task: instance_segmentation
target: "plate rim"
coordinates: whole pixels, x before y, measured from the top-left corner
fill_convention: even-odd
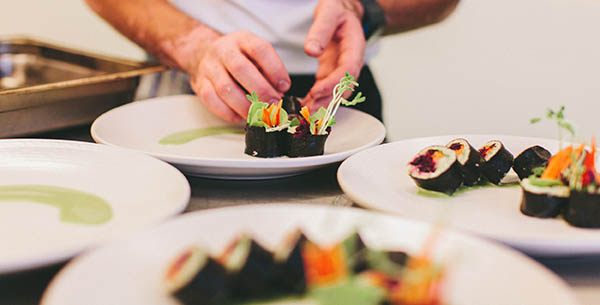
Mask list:
[[[158,97],[137,101],[114,108],[100,115],[92,124],[90,128],[92,138],[95,142],[111,146],[137,151],[176,165],[191,166],[200,166],[212,168],[227,168],[231,169],[240,168],[246,169],[259,168],[270,168],[303,167],[329,164],[341,161],[356,153],[382,143],[385,138],[387,131],[383,123],[371,115],[356,109],[350,108],[341,108],[341,111],[357,113],[364,116],[375,123],[377,123],[378,135],[366,144],[349,150],[325,155],[305,157],[289,158],[275,158],[237,159],[210,158],[204,157],[182,157],[177,155],[161,153],[157,153],[139,149],[119,146],[98,135],[97,126],[110,115],[115,112],[122,111],[131,107],[140,107],[138,103],[145,103],[188,102],[184,99],[198,98],[197,96],[189,94],[175,95]],[[176,101],[168,101],[168,99],[176,99]],[[216,161],[220,165],[214,165]]]
[[[23,143],[29,143],[47,147],[61,147],[71,149],[76,149],[115,153],[119,154],[126,153],[137,158],[146,158],[151,162],[160,162],[161,166],[165,166],[165,169],[173,171],[173,174],[187,183],[181,183],[185,188],[181,202],[173,202],[174,209],[163,217],[153,221],[147,226],[153,226],[159,223],[163,222],[184,211],[191,199],[191,188],[189,183],[183,174],[171,165],[163,161],[150,156],[101,144],[74,140],[35,138],[8,138],[6,139],[0,139],[0,148],[7,145],[14,146],[18,146]],[[113,239],[118,238],[118,236],[113,236],[106,239],[97,239],[84,245],[70,247],[54,253],[41,255],[30,259],[29,261],[0,263],[0,275],[8,274],[37,269],[43,267],[56,265],[77,256],[82,253],[95,248]],[[142,227],[134,228],[133,231],[143,230],[146,227]]]
[[[76,257],[67,263],[52,279],[45,289],[40,300],[40,305],[50,305],[48,299],[55,288],[71,269],[77,268],[96,253],[100,251],[108,251],[112,248],[121,248],[128,240],[149,235],[153,232],[163,230],[174,223],[189,221],[194,218],[208,217],[212,214],[227,213],[228,210],[279,209],[299,208],[304,209],[339,211],[345,213],[359,215],[359,214],[396,220],[403,222],[402,225],[425,230],[431,228],[433,224],[425,221],[401,217],[397,215],[356,207],[344,207],[325,205],[310,205],[295,203],[255,203],[246,205],[227,206],[204,210],[196,210],[170,219],[157,226],[130,234],[127,237],[87,252],[82,255]],[[541,263],[513,248],[470,234],[448,227],[444,227],[444,235],[458,237],[467,242],[473,242],[480,246],[502,252],[509,256],[512,261],[517,260],[527,265],[527,268],[534,272],[542,274],[546,277],[550,278],[568,297],[573,305],[581,304],[574,292],[565,280],[550,270]]]

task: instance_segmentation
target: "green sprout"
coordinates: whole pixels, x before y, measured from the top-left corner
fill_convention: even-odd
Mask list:
[[[571,136],[571,140],[574,140],[576,134],[575,129],[572,123],[565,119],[564,111],[566,106],[562,105],[557,111],[551,110],[553,109],[548,108],[546,114],[546,119],[555,121],[557,125],[558,129],[559,146],[562,148],[563,138],[563,131],[566,131]],[[543,118],[538,117],[530,119],[530,123],[533,124],[540,122]]]
[[[347,106],[352,106],[365,101],[365,98],[360,91],[351,102],[347,100],[341,96],[347,91],[354,91],[354,87],[358,87],[360,85],[355,81],[353,76],[346,72],[345,76],[341,78],[339,83],[333,88],[333,95],[332,99],[327,108],[323,119],[324,121],[321,125],[317,133],[318,134],[324,134],[327,127],[331,125],[335,115],[340,105],[341,104]]]

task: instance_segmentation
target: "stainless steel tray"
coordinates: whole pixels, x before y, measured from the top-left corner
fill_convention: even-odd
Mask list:
[[[0,137],[10,137],[26,135],[90,123],[100,114],[116,106],[132,101],[141,75],[163,71],[165,67],[151,63],[137,62],[96,55],[66,48],[26,38],[13,38],[11,39],[0,39]]]

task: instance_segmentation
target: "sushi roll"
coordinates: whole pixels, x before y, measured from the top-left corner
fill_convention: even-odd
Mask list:
[[[224,267],[200,249],[195,247],[187,250],[179,256],[170,264],[165,277],[165,283],[168,291],[174,295],[182,304],[208,304],[217,303],[225,298],[227,294],[226,283],[226,272]]]
[[[462,175],[460,165],[457,161],[456,153],[450,148],[443,146],[435,145],[427,147],[422,150],[411,160],[407,166],[409,175],[415,182],[420,187],[424,189],[451,194],[455,192],[462,182]]]
[[[241,298],[259,296],[269,292],[275,267],[274,259],[274,255],[252,239],[246,236],[241,236],[230,246],[226,252],[220,259],[228,273],[228,281],[227,285],[232,297],[237,298]]]
[[[544,148],[538,145],[528,148],[519,154],[514,160],[513,169],[517,173],[518,177],[522,180],[528,177],[533,173],[533,169],[539,167],[546,167],[551,156],[550,152]]]
[[[523,194],[520,209],[521,212],[526,215],[541,218],[550,218],[558,216],[563,210],[569,201],[570,189],[557,180],[552,180],[542,179],[535,177],[522,179],[521,184]]]
[[[491,182],[498,185],[512,167],[513,163],[513,156],[504,146],[499,140],[491,140],[478,150],[479,151],[485,162],[482,166],[482,171],[486,178]]]
[[[312,115],[306,106],[300,111],[300,115],[292,120],[288,129],[287,141],[288,145],[286,148],[288,157],[316,156],[324,154],[325,143],[331,131],[331,127],[328,126],[323,133],[319,133],[320,128],[324,119],[325,111],[322,107],[318,112]]]
[[[564,219],[570,224],[577,227],[592,228],[600,228],[600,194],[596,192],[591,193],[586,191],[572,191],[566,208],[563,214]]]
[[[470,145],[466,139],[460,138],[453,140],[449,143],[446,146],[455,151],[457,156],[457,160],[460,165],[463,178],[463,183],[468,186],[472,186],[476,184],[480,181],[481,175],[481,165],[485,162],[482,157],[478,150],[477,150]]]
[[[286,111],[282,109],[283,101],[269,105],[269,104],[259,101],[258,97],[253,91],[252,95],[246,95],[251,102],[247,120],[245,139],[246,146],[244,152],[249,155],[256,157],[269,158],[283,156],[286,152],[286,133],[289,123],[288,115]]]
[[[302,293],[306,291],[306,280],[304,272],[304,263],[302,257],[302,249],[307,240],[306,236],[300,232],[295,232],[287,237],[279,248],[274,254],[275,266],[272,281],[272,287],[275,292],[286,293]]]
[[[267,131],[264,127],[260,127],[247,125],[245,131],[246,131],[245,138],[245,154],[247,154],[255,157],[270,158],[283,156],[285,153],[285,141],[286,133],[284,130],[276,131]]]

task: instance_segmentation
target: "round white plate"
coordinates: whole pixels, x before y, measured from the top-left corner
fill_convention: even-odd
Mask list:
[[[458,137],[466,138],[476,150],[489,140],[499,139],[515,157],[529,146],[540,145],[554,153],[558,150],[558,141],[548,139],[493,135],[464,135],[421,138],[400,141],[387,144],[359,153],[342,163],[338,171],[338,181],[344,192],[355,202],[365,207],[394,213],[413,218],[431,221],[442,219],[452,227],[466,230],[507,244],[533,255],[544,256],[563,256],[600,253],[600,230],[578,228],[568,225],[563,219],[541,219],[524,215],[519,210],[522,192],[518,185],[511,187],[489,187],[474,189],[446,198],[431,198],[418,195],[416,185],[408,175],[406,165],[421,149],[434,144],[445,145],[451,140]],[[508,173],[518,181],[512,170]]]
[[[66,266],[52,281],[42,299],[41,305],[118,304],[141,305],[178,304],[168,296],[161,283],[168,263],[187,247],[198,243],[215,252],[223,248],[240,232],[248,232],[268,247],[274,247],[286,234],[299,227],[304,229],[308,236],[321,243],[332,243],[340,240],[358,226],[366,242],[372,247],[406,250],[410,253],[418,252],[430,230],[427,224],[357,209],[302,205],[250,205],[225,208],[187,214],[129,239],[102,248],[78,258]],[[435,247],[434,258],[440,262],[447,261],[448,268],[445,289],[446,304],[476,305],[498,305],[517,304],[540,305],[573,305],[578,303],[563,281],[536,262],[513,250],[478,239],[449,231],[443,231]]]
[[[192,95],[180,95],[157,98],[128,104],[109,111],[98,118],[92,126],[92,136],[96,142],[132,149],[146,153],[171,163],[187,174],[201,176],[230,179],[263,179],[294,175],[329,164],[341,161],[360,150],[380,144],[385,136],[385,128],[381,122],[369,115],[354,109],[340,108],[336,116],[336,124],[325,145],[325,154],[320,156],[292,158],[283,157],[266,159],[254,157],[244,154],[245,143],[243,134],[229,134],[210,136],[197,139],[182,145],[159,145],[159,140],[168,135],[185,130],[215,126],[224,126],[228,124],[210,113],[198,98]]]
[[[28,269],[63,261],[103,241],[156,223],[183,210],[190,199],[190,187],[185,177],[177,170],[168,164],[145,155],[92,143],[55,140],[0,140],[0,187],[12,185],[46,185],[82,191],[99,197],[107,203],[113,213],[111,218],[105,218],[97,224],[86,224],[64,221],[59,218],[59,209],[49,205],[34,202],[3,198],[0,202],[0,274]]]

